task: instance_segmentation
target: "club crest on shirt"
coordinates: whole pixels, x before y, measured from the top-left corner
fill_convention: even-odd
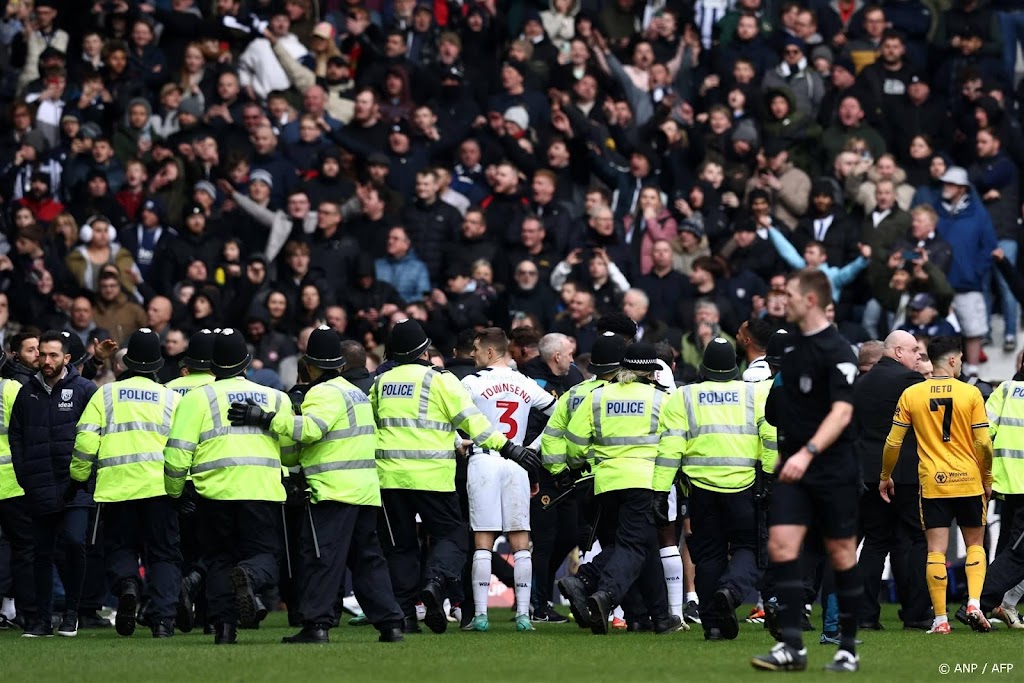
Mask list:
[[[802,375],[799,380],[799,388],[802,393],[809,393],[812,389],[813,384],[810,376],[806,375]]]
[[[73,389],[61,389],[61,400],[66,402],[69,401],[73,398]]]

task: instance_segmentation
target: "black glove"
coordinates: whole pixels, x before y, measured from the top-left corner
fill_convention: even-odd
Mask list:
[[[553,476],[556,489],[561,493],[573,488],[579,476],[579,472],[567,467]]]
[[[71,479],[69,486],[65,490],[63,496],[63,501],[65,505],[70,505],[74,500],[79,492],[85,489],[86,483]]]
[[[286,492],[286,506],[300,506],[305,505],[309,497],[307,480],[302,472],[291,473],[286,477],[284,477],[282,482]]]
[[[177,498],[171,498],[171,504],[179,516],[184,517],[193,514],[197,511],[197,507],[196,494],[192,493],[191,495],[187,489]]]
[[[659,528],[667,527],[670,523],[668,515],[669,510],[668,507],[669,492],[654,491],[652,499],[652,510],[656,526]]]
[[[523,446],[519,446],[510,441],[506,441],[499,451],[501,456],[516,463],[528,472],[538,470],[541,464],[540,459],[536,452]]]
[[[264,430],[269,431],[271,423],[276,413],[266,412],[258,405],[250,399],[243,403],[232,403],[228,413],[228,419],[232,426],[256,426]]]

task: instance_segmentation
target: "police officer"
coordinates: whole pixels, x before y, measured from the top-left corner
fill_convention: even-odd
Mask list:
[[[238,624],[252,625],[266,615],[258,614],[256,593],[277,583],[280,546],[280,505],[286,498],[281,479],[281,464],[290,465],[297,461],[293,440],[287,435],[268,434],[257,427],[233,427],[227,419],[231,403],[252,402],[274,413],[290,412],[290,402],[284,393],[250,382],[242,376],[252,360],[242,334],[228,327],[216,335],[212,356],[212,369],[217,381],[187,393],[179,402],[165,451],[165,487],[171,497],[180,497],[189,473],[198,493],[205,553],[209,562],[206,586],[209,618],[215,626],[215,644],[235,644]]]
[[[376,459],[382,494],[382,535],[391,542],[385,548],[395,596],[404,614],[404,631],[419,632],[415,614],[417,594],[426,608],[425,624],[437,634],[448,628],[442,604],[448,589],[456,586],[466,559],[468,533],[455,488],[456,428],[467,434],[474,445],[493,450],[531,471],[540,467],[537,453],[508,441],[475,406],[469,394],[455,376],[429,364],[427,352],[430,341],[417,321],[404,319],[394,325],[388,341],[388,352],[396,366],[377,377],[369,394],[378,427]],[[432,542],[422,574],[416,519],[418,513]],[[417,590],[423,577],[422,591]]]
[[[669,612],[655,524],[668,525],[667,502],[675,471],[670,467],[664,467],[656,460],[661,429],[660,416],[664,393],[653,384],[652,376],[660,367],[653,344],[637,343],[627,348],[616,380],[594,390],[573,415],[566,430],[567,459],[570,467],[581,467],[593,449],[596,497],[601,509],[600,525],[616,538],[601,569],[597,591],[587,599],[589,625],[595,634],[607,634],[608,616],[615,604],[619,604],[634,581],[639,581],[656,633],[668,633],[680,629],[681,619]]]
[[[689,542],[696,567],[695,584],[702,608],[701,613],[705,640],[736,639],[739,627],[735,608],[756,584],[760,576],[757,560],[759,537],[754,485],[756,465],[760,462],[765,470],[773,468],[776,455],[776,430],[764,420],[764,407],[770,387],[766,382],[749,383],[740,380],[734,348],[724,338],[714,338],[705,349],[700,371],[702,382],[680,388],[666,400],[662,419],[665,429],[658,451],[659,461],[679,461],[689,484],[689,508],[692,530]]]
[[[560,395],[541,437],[542,464],[554,478],[559,491],[563,491],[572,486],[576,487],[574,493],[578,507],[580,534],[579,546],[582,554],[588,550],[595,510],[593,502],[593,482],[575,484],[578,477],[590,467],[589,463],[581,469],[569,469],[567,462],[565,431],[572,417],[580,406],[594,390],[607,384],[615,378],[626,349],[626,342],[623,337],[609,331],[598,338],[592,349],[590,367],[593,376]],[[589,627],[589,610],[586,605],[587,597],[597,590],[600,563],[589,562],[580,566],[576,575],[566,575],[557,581],[559,592],[567,599],[577,625],[583,628]]]
[[[183,396],[191,389],[213,383],[215,379],[211,371],[211,361],[215,335],[210,329],[202,329],[191,336],[185,355],[181,362],[182,375],[166,383],[165,386]]]
[[[1024,579],[1024,458],[1020,457],[1024,444],[1024,383],[1019,372],[1014,380],[1002,383],[989,398],[986,404],[989,421],[989,430],[993,440],[992,493],[1003,500],[1001,516],[1002,523],[994,560],[988,567],[981,597],[982,609],[1005,623],[1011,628],[1024,628],[1015,607],[1021,596],[1013,588]]]
[[[14,599],[17,612],[14,622],[24,626],[26,621],[31,621],[35,611],[35,605],[32,568],[33,560],[32,521],[27,511],[24,496],[24,491],[19,485],[14,472],[8,435],[11,411],[22,385],[18,379],[0,379],[0,532],[10,546],[11,595]],[[7,354],[0,352],[0,372],[7,363]]]
[[[304,575],[300,610],[304,620],[300,633],[283,639],[284,643],[328,643],[328,629],[337,623],[336,600],[344,578],[346,564],[351,569],[356,596],[369,621],[379,629],[381,642],[401,642],[403,614],[394,598],[387,566],[377,535],[377,515],[381,500],[375,459],[376,429],[369,400],[362,391],[338,374],[345,363],[339,335],[331,328],[323,325],[311,333],[304,359],[312,381],[297,417],[288,412],[275,415],[255,405],[235,403],[228,415],[234,425],[257,426],[304,444],[299,461],[311,492],[308,520],[302,530],[302,552]]]
[[[71,479],[84,484],[96,469],[95,501],[103,506],[107,573],[119,598],[115,627],[120,636],[131,636],[134,632],[139,593],[139,557],[145,558],[149,598],[147,620],[155,638],[171,638],[180,581],[180,561],[178,519],[163,486],[163,454],[179,397],[176,393],[158,384],[155,373],[163,366],[159,336],[147,327],[132,333],[123,361],[128,370],[118,381],[104,386],[91,397],[80,420],[70,467]]]
[[[206,572],[207,564],[201,553],[199,537],[199,520],[196,514],[196,497],[195,488],[191,481],[186,481],[185,488],[177,504],[181,536],[181,550],[183,557],[183,574],[177,609],[175,627],[184,632],[190,632],[196,619],[204,616],[203,601],[200,594]],[[182,375],[165,383],[166,387],[183,396],[193,388],[212,384],[215,380],[211,368],[213,347],[216,335],[213,331],[204,328],[191,336],[185,356],[180,363]],[[198,597],[199,607],[194,608]]]

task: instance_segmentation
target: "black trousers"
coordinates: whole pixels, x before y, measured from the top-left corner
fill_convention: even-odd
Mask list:
[[[33,569],[37,620],[46,625],[51,624],[53,603],[53,566],[58,544],[62,546],[65,561],[61,577],[65,592],[65,612],[78,612],[86,565],[86,543],[87,529],[92,510],[86,507],[69,507],[57,513],[32,517],[34,560]]]
[[[437,579],[449,590],[460,583],[462,569],[467,557],[468,527],[461,513],[456,492],[441,492],[395,489],[383,489],[382,494],[383,505],[378,522],[378,535],[384,542],[384,551],[395,597],[405,617],[415,617],[415,606],[422,582],[426,579]],[[421,564],[416,514],[421,518],[424,530],[430,538],[430,548]]]
[[[35,589],[33,577],[34,549],[32,520],[27,511],[24,496],[0,501],[0,531],[7,542],[9,547],[11,587],[7,595],[14,598],[18,612],[30,617],[36,612]]]
[[[988,567],[981,597],[982,609],[986,612],[1001,604],[1004,593],[1024,579],[1024,494],[1006,496],[1002,512],[1002,525],[995,559]]]
[[[540,491],[531,500],[530,522],[531,528],[533,575],[533,587],[530,601],[535,610],[546,608],[552,601],[555,574],[565,558],[578,543],[577,527],[578,523],[577,503],[574,497],[569,497],[557,506],[547,511],[542,510],[545,502],[555,499],[559,494],[550,475],[544,470],[539,475]]]
[[[615,543],[610,549],[601,553],[609,552],[601,570],[598,589],[607,592],[616,604],[622,602],[631,586],[636,582],[645,599],[649,615],[653,618],[659,618],[668,614],[667,596],[652,508],[653,491],[645,489],[627,489],[602,493],[596,497],[601,509],[598,533],[603,536],[606,530],[614,529]]]
[[[154,624],[158,621],[173,622],[181,584],[181,554],[178,515],[167,496],[102,504],[101,517],[103,521],[106,556],[107,579],[116,594],[127,580],[139,582],[139,568],[140,558],[146,569],[146,590],[150,601],[146,617]]]
[[[695,586],[701,604],[709,604],[714,593],[720,589],[727,589],[738,605],[760,580],[761,572],[757,564],[757,548],[760,541],[757,517],[758,512],[752,488],[734,493],[722,493],[691,486],[689,505],[691,525],[690,552],[696,567]]]
[[[869,482],[860,503],[860,534],[864,542],[859,561],[864,580],[864,596],[858,618],[859,622],[878,622],[881,609],[879,598],[885,558],[889,556],[905,622],[922,621],[930,618],[930,600],[925,579],[927,548],[924,534],[921,528],[918,501],[918,484],[897,484],[893,502],[887,504],[879,495],[877,482]]]
[[[313,539],[313,529],[308,518],[301,531],[301,556],[305,568],[301,602],[301,610],[305,624],[327,627],[337,624],[336,602],[345,577],[346,566],[351,570],[354,593],[365,615],[375,626],[398,625],[404,616],[395,599],[387,564],[382,551],[377,529],[377,507],[350,505],[338,502],[324,501],[311,506],[312,523],[315,527],[320,554],[318,559]]]
[[[263,501],[229,501],[201,499],[199,509],[202,521],[201,531],[205,555],[208,561],[206,588],[209,621],[214,624],[237,625],[238,618],[230,576],[231,570],[237,566],[245,568],[251,576],[257,593],[277,584],[282,531],[281,504]]]

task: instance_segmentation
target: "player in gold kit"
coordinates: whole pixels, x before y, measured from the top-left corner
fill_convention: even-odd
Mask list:
[[[950,628],[946,612],[947,572],[945,567],[949,525],[956,519],[967,547],[966,570],[969,598],[966,621],[975,631],[989,631],[991,627],[980,608],[980,596],[985,579],[986,559],[983,545],[987,506],[991,495],[993,453],[984,401],[978,388],[958,380],[962,363],[962,342],[960,337],[935,337],[928,345],[928,355],[935,369],[930,379],[906,389],[899,400],[890,433],[886,440],[879,489],[887,503],[895,490],[891,475],[907,430],[913,428],[918,442],[921,517],[928,548],[926,576],[935,616],[930,633],[949,634]]]

